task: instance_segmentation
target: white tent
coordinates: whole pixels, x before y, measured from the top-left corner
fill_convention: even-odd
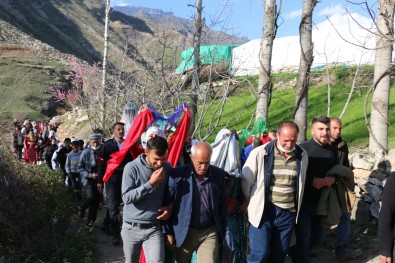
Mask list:
[[[351,14],[353,18],[346,14],[335,14],[329,18],[333,25],[327,20],[317,24],[313,29],[314,58],[313,67],[336,63],[351,65],[360,64],[374,64],[374,55],[375,39],[373,34],[369,32],[373,24],[371,20],[358,14]],[[288,36],[275,39],[273,44],[272,61],[272,70],[276,71],[285,68],[294,69],[298,67],[300,56],[300,49],[299,36]],[[255,75],[259,73],[259,61],[260,39],[256,39],[248,42],[234,49],[232,53],[232,73],[237,76],[250,75]],[[353,21],[358,21],[358,24]]]

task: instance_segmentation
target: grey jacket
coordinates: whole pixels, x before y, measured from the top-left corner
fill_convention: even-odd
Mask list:
[[[95,151],[90,147],[87,147],[81,154],[81,156],[79,161],[78,168],[79,174],[80,172],[82,186],[86,185],[88,181],[88,179],[92,179],[92,174],[93,172],[97,172],[97,158],[95,158],[95,153],[96,151],[96,156],[98,156],[99,149]]]
[[[149,182],[150,177],[155,170],[149,166],[145,160],[146,154],[141,154],[134,160],[126,165],[123,172],[122,183],[122,198],[124,203],[123,218],[124,222],[141,223],[156,223],[160,222],[156,218],[158,215],[158,209],[167,204],[170,197],[166,194],[168,191],[168,177],[171,166],[168,162],[163,165],[165,172],[165,180],[153,187]],[[165,193],[168,197],[165,199]]]

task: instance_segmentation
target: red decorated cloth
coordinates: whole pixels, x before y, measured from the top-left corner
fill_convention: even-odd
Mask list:
[[[180,155],[184,145],[189,130],[191,118],[190,117],[191,113],[189,109],[186,109],[182,118],[176,130],[172,136],[171,137],[168,143],[169,145],[169,152],[167,160],[174,168],[176,166]]]
[[[138,140],[146,129],[154,119],[151,110],[143,110],[135,119],[123,144],[121,150],[116,152],[111,155],[112,158],[108,161],[107,166],[106,172],[103,178],[103,182],[107,182],[113,173],[116,169],[122,162],[128,152],[131,152],[133,158],[137,158],[143,151],[141,147],[136,144]],[[190,120],[190,116],[191,114],[189,109],[186,109],[182,118],[174,133],[171,137],[168,143],[169,145],[169,152],[167,160],[174,168],[177,163],[184,144],[189,130]]]
[[[103,178],[103,182],[107,182],[113,173],[116,169],[122,162],[129,150],[132,154],[133,158],[137,158],[138,155],[142,152],[140,147],[137,145],[137,141],[148,126],[154,119],[154,118],[150,110],[145,110],[139,114],[135,119],[123,144],[121,150],[118,151],[110,155],[112,158],[108,161],[107,166],[106,172]]]

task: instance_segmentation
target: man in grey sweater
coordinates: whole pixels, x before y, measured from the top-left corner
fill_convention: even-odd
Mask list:
[[[168,145],[166,139],[157,136],[148,140],[146,152],[125,166],[122,181],[122,198],[124,203],[123,218],[123,224],[121,234],[123,241],[123,246],[126,263],[139,262],[141,247],[143,247],[147,262],[164,262],[164,239],[161,227],[161,221],[167,220],[170,215],[170,210],[165,196],[168,191],[167,188],[168,175],[171,168],[170,164],[166,162],[168,151]]]

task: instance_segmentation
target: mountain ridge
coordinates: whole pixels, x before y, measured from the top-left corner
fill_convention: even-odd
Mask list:
[[[30,1],[18,0],[5,0],[0,2],[0,88],[7,91],[0,96],[0,104],[9,101],[11,97],[17,101],[0,114],[12,118],[20,116],[46,118],[58,113],[53,106],[46,106],[51,99],[49,87],[63,84],[67,81],[71,58],[75,57],[82,61],[90,63],[101,61],[104,47],[104,19],[105,9],[104,2],[93,0],[34,0]],[[192,46],[193,36],[193,21],[173,16],[172,12],[154,11],[147,11],[143,8],[134,15],[128,15],[115,9],[110,13],[109,30],[109,52],[108,61],[111,68],[120,69],[127,74],[131,74],[138,79],[140,74],[144,74],[145,69],[154,70],[164,65],[165,74],[172,74],[181,60],[180,55],[181,51]],[[220,32],[213,31],[206,28],[207,33],[201,44],[223,44],[235,42],[245,42],[245,40]],[[28,66],[33,65],[50,65],[58,69],[50,71]],[[28,77],[21,78],[22,71],[20,65],[26,65],[22,68],[28,68]],[[15,105],[29,105],[39,103],[37,107],[18,107]],[[32,91],[38,99],[30,103]],[[21,93],[12,92],[16,88],[21,89]],[[159,13],[163,20],[158,20]],[[20,83],[22,78],[27,83]],[[164,46],[166,50],[162,53]]]

